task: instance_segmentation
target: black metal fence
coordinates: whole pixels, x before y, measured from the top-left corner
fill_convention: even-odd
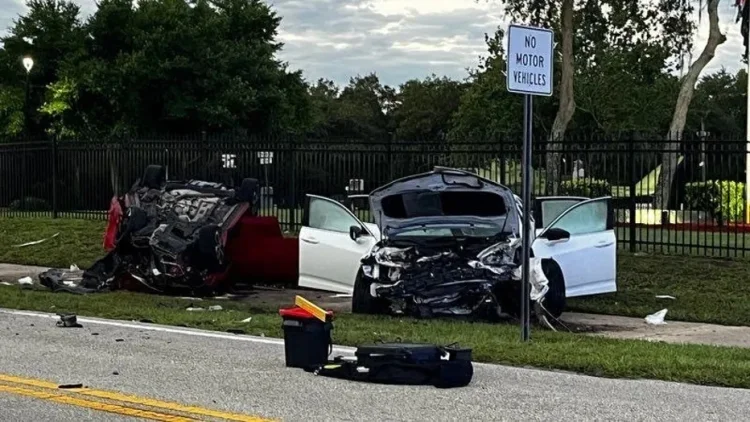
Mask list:
[[[350,194],[365,193],[398,177],[429,170],[438,165],[470,170],[513,188],[520,196],[521,176],[520,160],[522,147],[520,137],[494,142],[470,143],[427,142],[421,143],[334,141],[301,139],[209,139],[202,135],[193,139],[167,140],[131,140],[119,142],[51,141],[0,143],[0,216],[104,219],[112,195],[126,191],[149,164],[167,165],[170,179],[204,179],[236,184],[246,176],[261,180],[261,215],[276,215],[285,230],[293,231],[300,227],[304,194],[316,194],[342,199]],[[616,207],[618,242],[621,248],[636,251],[733,256],[750,255],[750,225],[746,225],[745,174],[748,143],[724,139],[683,139],[679,144],[654,137],[589,137],[556,143],[537,140],[534,147],[534,196],[557,195],[612,196]],[[662,164],[669,168],[672,156],[676,165],[669,193],[659,187]]]

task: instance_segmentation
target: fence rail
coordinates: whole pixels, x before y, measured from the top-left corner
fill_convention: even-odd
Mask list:
[[[498,142],[420,143],[295,140],[208,139],[204,136],[193,139],[169,140],[130,140],[126,142],[44,141],[0,144],[0,216],[52,217],[104,219],[111,195],[127,191],[149,163],[167,166],[170,179],[204,179],[236,184],[244,177],[258,178],[262,184],[261,215],[277,215],[285,230],[295,231],[301,223],[304,194],[317,194],[341,199],[351,193],[365,193],[393,179],[443,166],[466,169],[508,186],[520,194],[521,180],[520,162],[522,147],[519,137]],[[616,210],[618,238],[621,248],[636,251],[734,256],[750,255],[750,227],[744,220],[747,213],[744,193],[747,142],[718,139],[689,139],[676,143],[658,139],[597,139],[593,137],[582,141],[536,142],[533,151],[533,196],[555,195],[613,196]],[[673,156],[677,167],[668,193],[659,186],[662,167],[669,168]]]

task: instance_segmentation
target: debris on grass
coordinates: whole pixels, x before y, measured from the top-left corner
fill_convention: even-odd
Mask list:
[[[18,248],[34,245],[36,245],[47,241],[58,236],[60,234],[59,232],[47,238],[42,239],[21,244],[15,245],[12,246]]]
[[[0,286],[1,285],[11,286],[12,284],[8,282],[2,281],[4,282],[0,282]]]
[[[249,317],[241,321],[243,323],[250,323],[252,321],[252,317]]]
[[[190,312],[205,311],[205,309],[201,307],[189,307],[185,309],[187,310],[186,311]]]
[[[18,284],[21,285],[31,285],[33,284],[33,280],[31,277],[27,276],[22,278],[21,277],[18,281]]]
[[[655,297],[658,299],[667,299],[676,300],[676,297],[668,295],[656,295]]]
[[[218,305],[211,305],[213,306],[209,306],[208,310],[211,311],[221,311],[223,309],[222,306]]]
[[[646,316],[645,319],[646,323],[653,325],[663,325],[667,323],[664,320],[667,313],[667,309],[665,308],[653,314]]]

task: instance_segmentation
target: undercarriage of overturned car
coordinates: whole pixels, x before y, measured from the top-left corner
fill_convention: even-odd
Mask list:
[[[253,179],[244,179],[241,185],[235,188],[222,184],[197,180],[179,181],[167,181],[165,167],[153,165],[147,168],[144,174],[126,194],[113,198],[110,210],[110,221],[105,240],[109,253],[80,274],[64,270],[52,269],[40,275],[40,282],[51,290],[78,293],[90,293],[131,287],[145,287],[147,291],[163,293],[171,290],[186,289],[196,292],[216,291],[225,276],[228,265],[224,251],[228,232],[246,212],[251,212],[256,199],[257,181]]]

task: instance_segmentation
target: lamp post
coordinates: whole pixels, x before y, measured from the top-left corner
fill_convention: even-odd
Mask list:
[[[25,56],[22,61],[23,65],[26,70],[25,102],[24,105],[24,125],[27,139],[29,137],[30,119],[30,110],[29,106],[30,98],[30,73],[34,65],[34,62],[32,58],[28,56]]]

